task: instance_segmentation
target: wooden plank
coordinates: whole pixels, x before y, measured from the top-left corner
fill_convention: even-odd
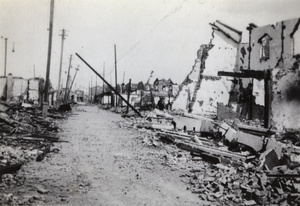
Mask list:
[[[237,124],[238,128],[243,131],[248,131],[246,132],[257,134],[263,135],[267,135],[267,134],[269,135],[276,134],[276,130],[273,130],[261,127],[250,126],[248,125]]]
[[[177,146],[183,149],[193,152],[203,153],[204,152],[213,155],[230,158],[233,160],[237,160],[246,161],[247,159],[247,157],[245,156],[236,154],[229,151],[224,151],[217,148],[214,148],[207,145],[203,146],[202,145],[198,145],[191,143],[187,143],[179,142],[181,143],[177,143]]]

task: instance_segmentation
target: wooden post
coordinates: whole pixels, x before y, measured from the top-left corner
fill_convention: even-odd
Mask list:
[[[50,7],[50,14],[49,31],[48,49],[47,62],[46,78],[44,94],[44,99],[42,112],[42,116],[45,118],[47,117],[48,109],[48,97],[49,81],[50,69],[51,57],[52,41],[53,25],[54,7],[54,0],[51,0]]]
[[[264,126],[265,128],[269,128],[270,127],[271,115],[272,96],[272,83],[271,70],[267,70],[266,72],[266,76],[264,80],[265,84],[265,102],[264,119]]]
[[[69,96],[70,91],[71,93],[72,86],[74,82],[76,75],[79,70],[79,64],[78,67],[75,69],[76,71],[71,84],[68,95]],[[76,87],[76,84],[75,85]]]
[[[58,87],[57,97],[57,101],[59,102],[61,101],[60,97],[60,93],[61,87],[60,89],[61,84],[61,80],[62,66],[63,53],[63,49],[65,37],[66,35],[65,36],[65,31],[63,28],[62,32],[61,37],[62,35],[61,48],[60,62],[59,71]]]
[[[129,81],[127,91],[127,100],[129,103],[130,98],[131,88],[131,79],[129,79]],[[127,113],[129,111],[129,107],[127,104]]]
[[[4,70],[4,77],[6,77],[6,73],[7,61],[7,39],[9,38],[5,38],[5,57]]]
[[[64,102],[66,105],[68,98],[68,91],[69,77],[71,65],[72,57],[72,55],[70,55],[69,65],[67,77],[66,85],[65,92]]]
[[[115,78],[116,92],[117,90],[117,62],[116,49],[116,45],[114,45],[114,49],[115,61]],[[116,93],[115,101],[115,105],[117,108],[117,95]]]

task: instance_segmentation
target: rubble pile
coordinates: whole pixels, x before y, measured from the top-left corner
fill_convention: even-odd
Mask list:
[[[259,122],[255,121],[247,122],[241,122],[237,120],[212,121],[204,120],[203,121],[199,131],[180,130],[175,127],[165,127],[171,122],[168,122],[169,115],[163,115],[154,111],[149,113],[143,118],[127,118],[128,121],[118,122],[119,126],[130,129],[138,129],[141,143],[145,146],[166,150],[165,154],[159,156],[163,163],[173,169],[186,169],[187,173],[181,176],[182,180],[188,185],[188,189],[193,193],[198,194],[200,199],[204,201],[213,202],[219,205],[270,205],[274,204],[289,205],[296,205],[300,204],[300,148],[296,145],[299,145],[300,137],[299,132],[287,130],[280,133],[270,128],[266,129],[258,126]],[[190,156],[182,152],[189,152]]]
[[[190,177],[190,189],[192,193],[198,194],[201,199],[219,203],[225,205],[243,204],[246,205],[269,205],[273,204],[290,205],[298,205],[300,196],[299,185],[300,178],[299,171],[285,171],[285,173],[278,173],[278,170],[282,170],[282,166],[278,167],[267,173],[258,169],[251,163],[244,166],[235,167],[231,166],[226,166],[222,164],[206,164],[206,166],[191,170],[191,174],[186,175]]]
[[[48,118],[42,118],[41,111],[37,107],[30,104],[22,103],[6,103],[0,102],[0,171],[0,189],[1,193],[9,190],[9,188],[23,185],[25,180],[24,176],[18,174],[17,171],[21,169],[22,165],[31,161],[41,161],[51,152],[57,152],[57,149],[50,150],[54,142],[60,142],[59,138],[57,137],[57,133],[60,129],[57,125],[58,122],[65,118],[65,115],[54,110],[49,110]],[[11,194],[4,194],[0,196],[0,204],[11,204],[17,201]]]

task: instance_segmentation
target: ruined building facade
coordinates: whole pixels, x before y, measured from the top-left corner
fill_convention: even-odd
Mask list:
[[[269,25],[257,27],[251,23],[247,28],[249,31],[249,43],[241,43],[242,33],[218,21],[212,24],[212,38],[209,44],[201,45],[197,53],[197,58],[191,72],[188,75],[180,87],[180,92],[174,101],[173,108],[196,114],[207,115],[216,115],[220,104],[228,106],[232,111],[236,113],[236,117],[243,119],[259,119],[263,121],[266,127],[272,127],[281,130],[288,128],[298,129],[300,125],[300,74],[299,70],[300,58],[300,34],[299,29],[300,19],[293,19],[276,23],[275,25]]]
[[[250,66],[251,70],[265,71],[269,71],[271,75],[270,87],[270,91],[271,100],[269,104],[270,110],[270,124],[281,130],[285,128],[293,128],[295,129],[300,128],[300,75],[299,67],[300,61],[300,33],[299,29],[300,19],[297,18],[276,23],[275,25],[270,25],[254,28],[251,33],[251,47],[252,47],[250,59]]]

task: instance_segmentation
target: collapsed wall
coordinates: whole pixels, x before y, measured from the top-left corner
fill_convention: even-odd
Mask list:
[[[197,52],[197,57],[191,71],[180,86],[180,88],[178,94],[173,103],[173,109],[182,110],[186,112],[190,110],[192,107],[192,99],[196,97],[194,97],[196,93],[195,92],[199,89],[200,85],[201,77],[201,73],[203,72],[205,65],[205,61],[207,57],[208,51],[211,47],[211,45],[201,45],[199,50]]]
[[[224,103],[226,105],[229,101],[229,91],[231,90],[232,80],[225,77],[218,77],[218,71],[233,71],[235,67],[236,63],[237,47],[229,42],[221,38],[216,34],[212,40],[213,47],[208,51],[208,56],[205,62],[205,68],[203,71],[201,78],[202,80],[200,88],[197,91],[195,102],[192,112],[196,114],[210,115],[217,112],[217,103],[220,102]]]
[[[197,53],[197,58],[191,72],[188,75],[182,84],[181,89],[173,104],[173,109],[179,109],[197,114],[207,115],[216,114],[217,112],[217,103],[221,102],[228,105],[229,97],[229,92],[231,89],[232,83],[231,79],[218,76],[218,71],[233,71],[238,69],[237,53],[239,50],[239,45],[241,37],[241,33],[217,21],[213,24],[211,24],[213,32],[212,33],[212,38],[209,44],[205,45],[201,45]]]

